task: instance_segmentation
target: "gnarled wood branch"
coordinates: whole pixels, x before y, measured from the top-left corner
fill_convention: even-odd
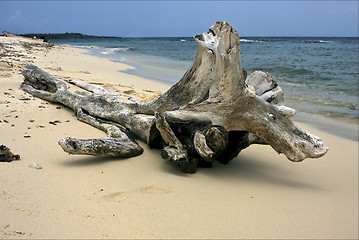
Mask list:
[[[130,137],[131,133],[151,146],[162,149],[161,156],[179,165],[183,171],[192,173],[196,171],[197,166],[211,166],[213,161],[227,163],[237,156],[239,152],[252,144],[269,144],[276,152],[285,154],[289,160],[297,162],[307,158],[317,158],[323,156],[328,150],[320,139],[297,127],[291,119],[296,111],[284,105],[283,92],[274,77],[267,73],[257,71],[248,76],[241,64],[238,33],[226,22],[218,22],[210,28],[209,32],[194,36],[199,45],[192,66],[179,81],[160,97],[150,102],[140,102],[131,98],[127,101],[120,100],[120,95],[99,86],[68,80],[66,81],[91,92],[70,92],[66,83],[52,76],[33,65],[28,65],[23,68],[24,81],[21,88],[33,95],[49,101],[58,102],[70,107],[77,113],[79,119],[107,132],[110,138],[98,141],[92,140],[90,145],[86,140],[80,141],[71,138],[60,140],[60,144],[67,152],[86,154],[115,155],[125,157],[132,142],[137,144],[134,138]],[[112,145],[122,145],[123,151],[113,150]],[[143,150],[133,145],[139,155]],[[105,149],[112,149],[107,152],[101,152],[101,146]]]

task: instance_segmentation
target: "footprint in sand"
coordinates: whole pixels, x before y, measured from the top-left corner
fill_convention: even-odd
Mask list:
[[[153,186],[152,185],[150,186],[146,186],[138,188],[137,187],[135,191],[141,193],[156,195],[157,194],[167,194],[171,192],[167,189],[166,188]]]
[[[128,198],[128,192],[114,192],[116,193],[112,193],[104,196],[105,200],[116,202],[120,202]]]
[[[104,197],[106,200],[116,202],[120,202],[131,197],[129,196],[135,194],[139,194],[158,195],[167,194],[171,192],[170,190],[162,187],[158,187],[154,186],[150,185],[152,186],[146,186],[138,188],[134,189],[136,190],[125,192],[117,192],[106,195]]]

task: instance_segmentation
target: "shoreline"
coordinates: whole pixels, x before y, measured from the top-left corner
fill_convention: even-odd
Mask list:
[[[304,112],[297,112],[293,120],[296,122],[304,123],[309,125],[319,130],[323,130],[328,133],[355,141],[359,141],[359,127],[357,123],[356,125],[357,120],[353,119],[335,118],[331,118],[325,115],[308,113]],[[153,66],[147,66],[137,62],[131,62],[124,60],[114,59],[113,57],[101,54],[92,50],[93,47],[85,48],[81,47],[80,49],[85,49],[89,52],[85,53],[86,54],[106,59],[133,67],[134,68],[128,68],[124,70],[121,70],[121,72],[135,76],[144,78],[148,79],[152,81],[159,82],[168,85],[168,89],[169,88],[181,79],[183,75],[187,70],[183,72],[177,69],[163,68],[156,68]]]
[[[358,103],[356,78],[357,68],[345,65],[344,62],[351,59],[356,63],[358,58],[351,54],[355,45],[352,39],[337,40],[326,43],[324,48],[314,42],[307,43],[304,37],[297,40],[280,39],[284,44],[278,42],[246,43],[241,44],[242,52],[241,57],[244,68],[250,73],[256,70],[262,70],[270,73],[277,79],[279,84],[286,94],[285,99],[286,105],[295,109],[299,112],[306,112],[314,115],[318,114],[327,118],[336,119],[340,122],[345,121],[358,125],[359,118],[358,113]],[[196,48],[196,41],[188,41],[179,43],[179,39],[173,38],[165,40],[158,38],[147,40],[134,38],[117,41],[58,41],[69,45],[86,46],[98,46],[95,51],[103,57],[113,59],[131,65],[138,63],[137,71],[129,71],[129,73],[165,83],[172,85],[181,78],[181,73],[171,78],[172,72],[164,70],[168,75],[156,70],[161,68],[180,69],[182,74],[190,67]],[[305,50],[297,58],[293,57],[296,53],[296,48]],[[334,58],[327,58],[319,57],[330,54]],[[332,64],[336,64],[334,68],[328,67]],[[263,56],[255,57],[262,52]],[[318,55],[317,59],[312,54]],[[337,50],[343,48],[343,51]]]
[[[359,126],[353,122],[345,121],[340,121],[340,119],[334,119],[320,115],[316,115],[308,113],[302,112],[298,112],[294,117],[295,122],[303,123],[312,127],[319,130],[324,131],[333,135],[348,139],[359,142]]]
[[[163,92],[170,86],[122,72],[135,67],[86,54],[84,50],[56,45],[52,46],[22,38],[5,39],[0,37],[1,51],[5,48],[0,64],[0,143],[9,147],[14,154],[19,154],[21,158],[17,161],[0,163],[0,210],[2,214],[0,221],[0,239],[29,239],[68,238],[127,239],[131,238],[150,239],[219,239],[300,239],[358,239],[358,142],[331,134],[298,121],[300,127],[321,138],[329,148],[329,152],[320,159],[308,159],[300,163],[291,162],[268,146],[254,145],[243,151],[227,165],[217,164],[212,168],[200,168],[196,174],[184,174],[174,165],[162,159],[159,150],[151,149],[144,143],[140,142],[145,151],[142,155],[128,159],[108,158],[66,154],[58,145],[58,140],[64,137],[91,138],[105,138],[105,133],[77,120],[73,111],[58,104],[49,103],[25,93],[19,88],[23,78],[20,71],[24,64],[33,63],[56,77],[100,84],[113,90],[132,95],[141,100],[153,99],[159,94],[156,90]],[[28,167],[35,162],[43,169]],[[49,124],[56,121],[57,125]]]
[[[145,62],[138,62],[138,59],[129,59],[127,55],[118,57],[113,56],[104,54],[93,49],[99,49],[103,50],[107,49],[94,46],[89,47],[79,47],[88,51],[86,54],[106,59],[133,67],[134,68],[129,68],[125,70],[121,70],[121,72],[140,77],[148,79],[152,81],[159,82],[167,85],[170,87],[181,79],[183,75],[187,70],[183,68],[171,68],[168,66],[165,67],[157,63],[157,66],[144,63]],[[154,58],[158,58],[163,61],[165,59],[155,56],[151,56]],[[138,56],[133,57],[138,58]]]

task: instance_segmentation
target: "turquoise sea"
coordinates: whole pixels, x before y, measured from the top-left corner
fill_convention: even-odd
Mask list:
[[[313,37],[241,37],[241,58],[244,68],[250,73],[259,70],[271,73],[285,92],[285,104],[301,112],[318,115],[334,119],[358,123],[359,99],[359,38]],[[95,39],[52,39],[53,43],[70,45],[89,49],[91,54],[134,65],[136,69],[127,72],[132,74],[163,82],[171,85],[178,81],[191,65],[197,48],[197,43],[191,38],[97,38]]]

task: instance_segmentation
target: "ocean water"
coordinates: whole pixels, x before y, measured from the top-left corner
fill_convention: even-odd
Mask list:
[[[279,85],[284,91],[286,105],[294,108],[299,112],[320,115],[338,120],[348,121],[354,123],[358,123],[359,99],[359,38],[289,37],[242,37],[241,42],[241,56],[242,64],[249,74],[256,70],[260,70],[271,73],[277,80]],[[96,39],[60,39],[52,40],[53,43],[64,44],[90,49],[91,54],[134,65],[137,70],[128,70],[128,73],[141,76],[169,84],[177,82],[191,65],[197,48],[197,43],[191,38],[100,38]]]

